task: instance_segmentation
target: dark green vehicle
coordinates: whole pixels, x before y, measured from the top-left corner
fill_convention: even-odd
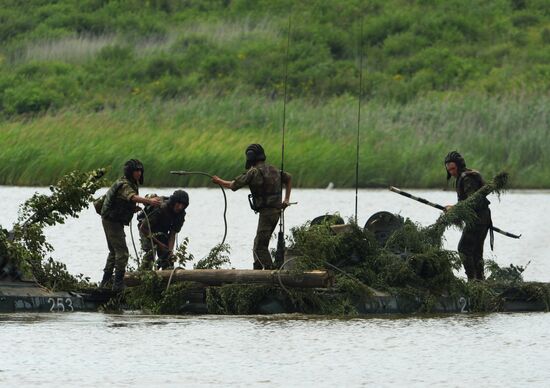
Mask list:
[[[241,285],[252,290],[262,284],[272,290],[253,303],[245,313],[249,314],[308,313],[313,312],[296,305],[288,296],[288,289],[305,290],[316,297],[332,299],[338,296],[338,287],[334,287],[334,272],[330,270],[299,273],[285,268],[283,271],[239,270],[215,270],[155,271],[157,276],[167,282],[195,284],[195,286],[181,293],[177,301],[172,301],[173,307],[170,313],[183,314],[232,314],[243,313],[231,299],[223,300],[224,308],[220,310],[211,309],[212,296],[221,295],[226,287],[233,285]],[[36,281],[20,279],[7,260],[0,259],[0,313],[31,312],[69,313],[79,311],[96,311],[114,295],[109,289],[92,289],[86,292],[64,291],[51,291],[39,285]],[[365,293],[361,295],[356,294],[350,301],[358,314],[364,315],[379,314],[413,314],[424,310],[425,302],[422,298],[411,295],[395,295],[391,293],[365,289]],[[526,294],[523,288],[510,287],[506,289],[497,290],[499,305],[493,311],[547,311],[548,306],[544,298],[534,298],[532,293]],[[402,227],[403,221],[401,217],[387,212],[377,212],[367,222],[364,227],[373,234],[378,243],[383,244],[394,232]],[[469,296],[465,295],[442,295],[431,302],[430,313],[464,313],[478,310]],[[128,273],[125,279],[127,287],[140,286],[140,273]],[[332,221],[334,233],[346,233],[347,226],[340,219]],[[293,255],[288,251],[285,260],[290,264]],[[309,277],[316,282],[306,284]],[[327,221],[323,219],[315,223]]]
[[[96,311],[100,305],[107,302],[112,294],[101,290],[91,293],[83,293],[68,291],[51,291],[40,285],[34,280],[21,278],[18,274],[17,269],[13,268],[9,261],[4,258],[0,258],[0,313],[27,312],[64,312],[87,311]]]
[[[25,312],[63,312],[86,311],[92,311],[97,310],[99,304],[89,295],[70,292],[52,292],[40,286],[35,281],[12,281],[0,280],[0,313]]]

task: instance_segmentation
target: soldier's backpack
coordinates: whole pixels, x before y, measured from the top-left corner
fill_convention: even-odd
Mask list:
[[[93,205],[95,210],[97,214],[101,216],[102,212],[103,205],[107,194],[105,194],[93,201]],[[116,183],[116,187],[114,187],[114,190],[113,195],[115,195],[118,190],[122,187],[122,181],[121,183],[120,181]]]
[[[102,196],[93,201],[93,205],[95,210],[97,214],[101,216],[101,212],[105,198],[105,195]]]

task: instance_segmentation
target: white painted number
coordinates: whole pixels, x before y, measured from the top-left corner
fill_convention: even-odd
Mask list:
[[[61,312],[65,312],[65,307],[63,302],[63,298],[57,298],[57,305],[58,311],[60,310]]]
[[[68,306],[69,309],[70,307],[70,312],[73,312],[74,310],[72,303],[72,300],[70,298],[66,298],[65,302]]]
[[[72,301],[70,298],[66,298],[64,301],[62,297],[58,297],[57,299],[52,298],[48,298],[48,303],[51,303],[50,312],[63,312],[67,311],[71,312],[75,311],[73,306]],[[66,306],[64,305],[67,305],[67,309],[66,311]]]
[[[458,301],[459,305],[461,308],[461,313],[467,313],[468,311],[466,310],[467,302],[466,298],[462,297],[460,297]]]

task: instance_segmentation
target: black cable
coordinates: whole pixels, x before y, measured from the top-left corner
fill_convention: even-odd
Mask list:
[[[139,270],[140,264],[140,258],[137,251],[136,245],[134,239],[132,228],[133,224],[131,221],[129,227],[130,231],[131,239],[135,255],[136,255],[136,260],[138,268]]]
[[[218,251],[220,250],[225,242],[228,228],[226,215],[227,211],[227,199],[225,191],[222,185],[218,184],[223,193],[224,201],[224,211],[223,215],[224,223],[224,235],[222,241],[218,247]],[[170,171],[171,174],[178,175],[202,175],[210,178],[214,177],[212,175],[204,172],[196,171]],[[183,270],[186,268],[179,267],[175,267],[172,271],[169,278],[167,285],[166,290],[167,291],[171,284],[172,279],[174,274],[177,270]]]
[[[222,191],[224,199],[224,210],[223,214],[224,224],[224,235],[222,241],[219,245],[220,249],[225,242],[227,234],[228,227],[226,215],[227,213],[227,199],[225,191],[222,185],[218,184],[218,185]],[[196,171],[170,171],[171,174],[178,175],[202,175],[210,178],[214,177],[212,175],[204,172]]]

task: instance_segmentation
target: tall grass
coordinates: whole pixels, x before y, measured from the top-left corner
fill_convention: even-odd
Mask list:
[[[83,36],[76,36],[64,37],[56,39],[48,39],[29,43],[20,51],[20,55],[16,59],[17,62],[45,61],[56,61],[72,63],[82,63],[92,59],[102,48],[113,44],[118,40],[114,35],[96,36]]]
[[[259,96],[235,94],[222,97],[205,94],[193,98],[167,102],[155,101],[148,104],[127,104],[97,113],[87,113],[71,110],[45,115],[26,121],[1,122],[0,184],[47,185],[66,172],[76,168],[87,169],[102,166],[111,166],[111,177],[118,175],[125,160],[138,157],[145,163],[147,184],[171,186],[178,182],[193,186],[207,185],[208,181],[201,177],[192,177],[177,181],[168,172],[175,169],[200,170],[230,178],[242,172],[244,149],[249,143],[258,142],[265,146],[269,162],[280,164],[280,132],[282,116],[281,101]],[[442,161],[447,152],[456,149],[465,156],[469,166],[480,170],[487,178],[502,170],[510,171],[513,188],[550,188],[550,159],[545,151],[549,149],[550,95],[517,95],[499,98],[476,95],[420,98],[405,105],[370,103],[363,106],[360,151],[360,186],[367,187],[394,185],[421,187],[442,187],[445,183],[445,175]],[[355,140],[357,125],[357,100],[347,95],[318,102],[305,99],[292,99],[287,106],[286,167],[293,175],[296,186],[323,187],[332,182],[338,187],[350,187],[354,184]]]
[[[234,45],[246,40],[269,41],[277,41],[280,37],[279,27],[274,18],[265,18],[257,20],[246,17],[239,20],[189,21],[173,27],[163,36],[135,38],[129,41],[124,35],[110,34],[91,35],[87,34],[66,36],[36,40],[31,41],[25,44],[10,57],[13,63],[41,62],[52,61],[72,63],[84,63],[93,59],[104,47],[116,45],[131,46],[137,57],[144,57],[168,51],[178,39],[184,39],[189,36],[202,37],[215,44],[224,45],[230,44]]]
[[[212,21],[193,21],[178,26],[174,32],[178,32],[181,35],[194,35],[203,36],[215,43],[223,44],[250,39],[261,41],[272,41],[277,40],[281,37],[280,32],[280,26],[278,23],[278,18],[264,16],[266,17],[260,18],[243,17],[236,20],[223,19]]]

